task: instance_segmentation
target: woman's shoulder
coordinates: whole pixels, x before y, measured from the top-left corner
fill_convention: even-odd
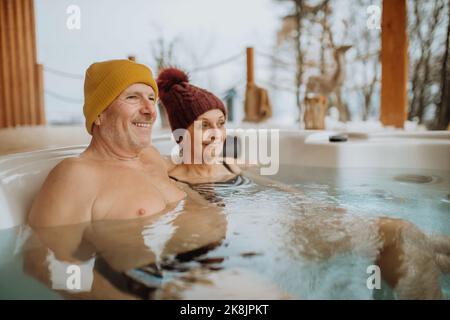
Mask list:
[[[237,161],[235,158],[227,157],[223,159],[223,161],[224,165],[233,173],[237,175],[238,175],[242,173],[242,170],[237,163]]]
[[[169,177],[178,182],[183,182],[187,180],[186,171],[186,170],[183,165],[175,165],[171,167],[171,168],[168,172]]]

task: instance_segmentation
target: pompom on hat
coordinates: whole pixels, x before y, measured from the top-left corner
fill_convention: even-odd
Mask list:
[[[151,86],[155,93],[155,98],[158,98],[158,88],[151,71],[147,66],[128,60],[110,60],[101,62],[94,63],[86,70],[84,86],[84,102],[83,111],[85,118],[85,123],[88,133],[92,135],[92,128],[95,120],[126,88],[135,83],[141,83]]]
[[[210,110],[217,109],[221,110],[226,117],[226,108],[222,101],[212,93],[206,90],[190,84],[188,75],[183,71],[179,69],[171,67],[167,68],[161,70],[157,79],[157,83],[159,90],[160,98],[166,110],[172,131],[182,128],[186,129],[201,115]]]

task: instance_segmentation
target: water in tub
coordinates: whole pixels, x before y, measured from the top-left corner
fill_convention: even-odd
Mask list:
[[[450,235],[450,177],[448,171],[370,169],[331,169],[284,166],[276,176],[271,177],[299,189],[304,196],[257,184],[246,178],[239,178],[229,183],[199,186],[195,188],[215,205],[191,205],[183,202],[156,216],[124,221],[105,221],[96,223],[41,230],[34,233],[26,226],[0,231],[0,299],[26,298],[50,299],[73,298],[270,298],[331,299],[392,299],[396,296],[385,283],[381,281],[381,289],[367,286],[379,245],[374,218],[381,216],[401,218],[416,224],[424,233]],[[447,299],[450,294],[450,276],[441,275],[441,284]],[[345,213],[333,210],[333,206],[348,209]]]

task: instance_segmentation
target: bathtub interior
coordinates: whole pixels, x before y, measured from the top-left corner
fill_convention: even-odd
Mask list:
[[[446,134],[422,136],[418,139],[404,135],[396,136],[384,135],[350,134],[347,143],[329,143],[328,136],[335,133],[314,132],[280,131],[279,158],[273,160],[279,162],[281,169],[275,177],[287,183],[303,189],[309,195],[325,202],[330,200],[330,194],[335,196],[330,203],[341,201],[361,209],[372,210],[371,206],[381,206],[388,202],[395,203],[396,207],[391,205],[384,207],[384,213],[394,208],[404,211],[398,217],[405,218],[430,231],[438,231],[450,235],[450,218],[445,212],[450,206],[449,182],[450,136]],[[77,155],[85,149],[84,145],[16,154],[0,157],[0,232],[0,260],[0,265],[6,263],[20,252],[22,246],[30,234],[30,230],[25,226],[26,217],[35,196],[51,169],[65,158]],[[439,178],[431,183],[419,185],[390,179],[407,173],[417,173],[418,175]],[[170,155],[176,143],[168,135],[154,138],[154,145],[163,155]],[[288,288],[292,279],[281,275],[295,273],[294,269],[289,269],[283,265],[273,266],[271,272],[279,272],[280,281]],[[237,221],[236,225],[250,225],[245,215],[234,215],[230,221]],[[276,203],[267,202],[268,196],[259,199],[267,204],[265,209],[280,210]],[[252,227],[244,230],[236,229],[240,233],[251,232],[255,228],[254,234],[267,231]],[[56,298],[54,294],[42,289],[40,297]],[[258,206],[255,200],[246,209],[250,215]],[[260,241],[259,245],[273,246],[277,241]],[[227,248],[219,248],[218,252],[224,255],[231,255]],[[265,261],[261,260],[261,272],[269,270]],[[375,194],[371,195],[373,201],[367,201],[366,193],[373,192],[375,187]],[[445,278],[447,290],[450,290],[450,278]],[[421,198],[427,201],[413,202],[414,198]],[[335,189],[327,189],[327,185],[334,185]],[[239,238],[242,244],[250,240]],[[241,142],[239,146],[245,148],[249,147]],[[255,262],[248,260],[248,268]],[[310,297],[320,298],[325,296],[318,295]],[[271,227],[276,231],[276,223]],[[394,153],[390,159],[388,153]],[[243,204],[236,203],[239,208]],[[280,249],[274,247],[274,252]]]
[[[65,158],[79,154],[84,148],[84,146],[77,146],[50,150],[45,150],[34,152],[30,152],[12,155],[0,158],[0,166],[2,169],[0,173],[1,190],[0,191],[0,211],[1,209],[0,229],[8,228],[23,224],[26,219],[26,215],[30,208],[33,200],[48,174],[57,164]]]

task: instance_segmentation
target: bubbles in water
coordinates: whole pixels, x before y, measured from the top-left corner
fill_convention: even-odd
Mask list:
[[[440,200],[445,203],[450,203],[450,194],[448,194],[443,198]]]
[[[403,175],[398,175],[394,177],[394,180],[402,182],[410,183],[423,184],[438,182],[439,178],[437,177],[421,175],[413,174],[401,174]]]

